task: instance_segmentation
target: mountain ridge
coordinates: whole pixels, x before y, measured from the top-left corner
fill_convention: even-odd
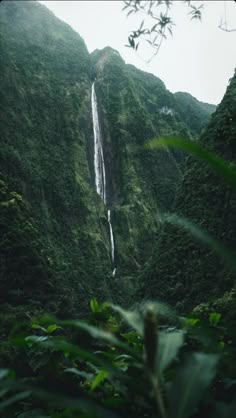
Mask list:
[[[158,254],[152,265],[146,273],[146,298],[158,296],[172,304],[177,305],[180,311],[185,312],[200,304],[214,304],[214,300],[218,300],[217,305],[224,311],[230,310],[230,303],[235,314],[233,295],[235,299],[235,275],[220,258],[209,249],[198,242],[189,234],[183,231],[176,226],[167,224],[163,226],[158,248]],[[235,190],[209,168],[205,162],[189,156],[186,162],[186,169],[181,187],[177,195],[173,211],[179,215],[188,219],[195,224],[200,226],[227,248],[234,253],[235,249],[235,234],[236,228],[235,217],[236,199]],[[235,167],[235,135],[236,129],[235,125],[236,117],[235,95],[236,89],[236,72],[229,85],[222,101],[213,115],[207,127],[203,130],[200,140],[200,144],[210,151],[214,152],[220,156],[233,167]],[[232,300],[229,301],[228,294],[232,294]],[[228,303],[229,308],[225,309],[224,303]]]
[[[29,214],[36,229],[38,258],[49,266],[52,288],[51,309],[63,315],[74,315],[79,310],[86,309],[88,299],[95,295],[101,298],[123,300],[125,304],[132,300],[135,289],[138,285],[137,274],[152,253],[159,229],[158,211],[172,207],[182,174],[179,164],[181,156],[167,150],[154,152],[143,150],[145,140],[157,135],[182,134],[192,138],[191,128],[181,118],[178,105],[174,97],[154,75],[148,81],[142,72],[129,67],[117,53],[110,48],[100,69],[96,65],[105,51],[97,51],[90,55],[82,38],[66,24],[57,19],[46,7],[38,3],[3,1],[0,6],[0,45],[3,52],[0,64],[0,82],[2,95],[0,101],[0,125],[3,145],[0,150],[1,178],[9,193],[17,193],[31,212],[22,209],[26,221]],[[118,263],[116,280],[112,279],[110,252],[109,228],[106,209],[95,190],[93,153],[94,149],[93,126],[91,106],[91,85],[97,74],[96,86],[104,145],[104,152],[108,176],[108,196],[112,211],[116,255]],[[40,295],[34,292],[34,282],[30,284],[27,295],[20,293],[24,272],[14,272],[15,294],[10,294],[5,276],[12,273],[13,263],[6,257],[7,270],[1,272],[2,289],[9,303],[16,304],[40,303]],[[19,244],[23,239],[22,223],[16,224]],[[175,114],[169,113],[162,108],[174,105]],[[9,233],[7,229],[0,243],[3,247]],[[0,220],[6,218],[0,210]],[[102,69],[102,78],[98,75]]]

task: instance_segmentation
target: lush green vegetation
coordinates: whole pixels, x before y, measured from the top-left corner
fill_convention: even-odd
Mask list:
[[[0,6],[0,42],[1,46],[0,81],[1,88],[0,107],[1,148],[0,155],[1,177],[10,193],[15,192],[21,197],[28,211],[25,217],[30,217],[37,236],[37,252],[46,264],[50,263],[52,292],[51,297],[54,301],[53,311],[70,315],[79,303],[81,312],[86,305],[85,295],[93,296],[92,289],[96,286],[99,295],[109,297],[109,286],[105,282],[110,275],[111,267],[109,253],[109,232],[103,206],[92,187],[93,180],[89,165],[89,156],[92,152],[93,132],[90,105],[90,58],[85,45],[80,36],[64,23],[59,21],[47,8],[37,3],[3,2]],[[41,290],[46,295],[48,291],[44,279],[40,280],[37,266],[34,260],[30,261],[34,244],[29,235],[27,248],[23,222],[18,224],[18,242],[24,255],[32,269],[31,273]],[[2,255],[2,263],[7,265],[4,271],[5,281],[10,283],[14,274],[16,283],[23,283],[28,274],[21,268],[15,268],[4,251]],[[32,278],[31,293],[18,295],[17,303],[24,304],[40,298]],[[6,234],[11,234],[11,224],[6,222],[6,206],[1,206],[0,216],[1,224],[5,224]],[[5,246],[5,234],[0,237],[1,247]]]
[[[0,107],[1,146],[0,153],[0,250],[1,254],[0,275],[0,415],[4,418],[119,418],[234,418],[236,409],[235,356],[236,339],[235,242],[235,194],[236,76],[232,79],[223,101],[205,128],[215,107],[198,101],[186,93],[171,94],[158,78],[125,64],[117,52],[109,48],[89,54],[81,37],[39,3],[5,2],[0,4],[0,84],[1,88]],[[95,77],[106,167],[108,204],[112,211],[117,271],[116,277],[112,278],[107,210],[94,190],[93,133],[90,97],[92,83]],[[178,313],[158,302],[136,304],[137,299],[157,299],[172,303]],[[115,301],[123,306],[137,306],[130,312],[103,300]],[[146,139],[157,138],[155,149],[145,147]],[[185,163],[185,149],[193,154]],[[163,212],[175,212],[163,217]]]
[[[34,224],[33,220],[30,216],[27,206],[20,195],[15,192],[9,192],[3,180],[0,180],[0,207],[1,212],[0,225],[1,233],[0,246],[1,258],[0,281],[0,298],[1,304],[6,303],[16,305],[22,302],[22,299],[26,304],[29,300],[36,302],[45,303],[51,296],[50,288],[54,288],[51,282],[52,276],[49,261],[41,251],[40,241],[38,231]],[[31,290],[34,289],[34,294]]]
[[[61,315],[76,315],[78,304],[80,312],[86,308],[86,300],[93,295],[96,287],[96,296],[107,299],[119,294],[119,301],[127,303],[132,300],[134,289],[138,287],[137,274],[152,252],[159,228],[159,221],[152,215],[160,209],[169,210],[172,205],[181,176],[175,153],[161,150],[145,151],[143,145],[146,139],[159,135],[171,134],[191,136],[191,127],[182,119],[174,96],[166,90],[164,84],[157,78],[126,65],[119,55],[110,48],[95,52],[90,56],[81,37],[67,25],[56,18],[47,8],[36,2],[3,2],[0,6],[0,47],[1,51],[0,74],[0,117],[1,145],[0,154],[1,178],[10,193],[17,193],[26,207],[25,220],[28,216],[35,231],[37,244],[36,255],[46,267],[45,278],[50,274],[51,298],[46,298],[51,310]],[[111,279],[111,267],[109,233],[106,210],[94,190],[93,147],[93,132],[90,95],[92,82],[95,76],[103,134],[107,176],[107,189],[109,204],[112,208],[112,218],[115,236],[118,284]],[[18,226],[18,244],[30,264],[32,273],[41,291],[34,295],[34,281],[28,288],[27,296],[15,289],[18,296],[7,301],[16,304],[35,304],[40,298],[40,292],[47,294],[47,280],[39,279],[39,269],[31,250],[31,235],[27,236],[28,246],[24,245],[25,239],[23,220]],[[6,259],[7,253],[2,252],[4,281],[11,283],[14,276],[16,283],[24,283],[24,272]],[[165,106],[174,107],[176,115],[160,113]],[[9,215],[0,208],[0,221],[3,225]],[[1,248],[5,245],[5,234],[10,226],[6,223],[4,235],[0,237]],[[205,122],[209,116],[206,111]]]
[[[188,219],[195,224],[206,230],[213,237],[219,241],[235,255],[236,244],[235,239],[236,226],[235,219],[236,200],[235,195],[235,179],[229,175],[235,167],[235,160],[236,108],[234,99],[236,90],[236,76],[233,76],[223,100],[212,117],[208,127],[203,131],[200,142],[206,150],[205,154],[200,152],[197,156],[208,157],[210,151],[224,159],[223,163],[219,158],[212,159],[209,167],[204,159],[200,160],[193,156],[188,157],[182,185],[176,198],[176,202],[173,211],[180,216]],[[156,254],[146,272],[145,291],[148,297],[160,297],[175,305],[177,303],[180,310],[186,311],[204,302],[212,302],[217,298],[224,298],[223,294],[235,286],[235,273],[224,263],[220,257],[201,244],[196,242],[191,234],[172,224],[164,222]],[[212,168],[216,167],[220,165],[219,175]]]
[[[200,417],[215,418],[234,418],[236,409],[235,398],[235,329],[222,323],[221,315],[215,311],[205,316],[193,314],[188,317],[179,317],[168,307],[159,303],[147,304],[133,311],[126,311],[117,306],[110,306],[106,303],[100,304],[93,298],[90,302],[90,312],[84,320],[60,321],[46,316],[39,318],[32,318],[31,323],[17,324],[6,344],[10,351],[14,347],[15,355],[18,360],[14,369],[0,369],[0,409],[2,418],[29,418],[124,417],[196,418]]]
[[[200,134],[204,122],[200,123],[203,113],[206,120],[210,117],[209,109],[205,110],[196,99],[186,123],[181,115],[181,107],[174,95],[167,90],[163,82],[153,75],[139,70],[130,65],[126,65],[118,53],[110,48],[106,48],[101,51],[95,51],[92,55],[92,61],[96,78],[96,87],[100,108],[108,176],[108,200],[112,207],[114,215],[114,228],[116,239],[116,251],[118,259],[118,272],[121,276],[138,272],[151,253],[160,227],[159,220],[152,215],[161,211],[171,210],[182,175],[184,155],[177,151],[161,150],[148,151],[144,146],[145,141],[149,138],[162,135],[180,135],[194,139]],[[191,115],[195,115],[197,122],[191,126]]]

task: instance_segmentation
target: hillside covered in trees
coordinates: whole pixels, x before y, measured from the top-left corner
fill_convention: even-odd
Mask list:
[[[235,326],[236,312],[235,271],[236,201],[235,196],[236,74],[230,81],[223,100],[218,107],[201,102],[186,92],[171,93],[160,79],[125,62],[117,51],[109,47],[89,53],[81,36],[37,1],[5,1],[0,3],[0,128],[1,136],[0,159],[0,322],[1,326],[0,363],[0,415],[4,418],[119,418],[143,417],[154,418],[235,418]],[[214,160],[213,171],[208,162],[186,154],[182,146],[148,146],[154,139],[161,142],[165,138],[176,140],[182,139],[198,147],[200,158],[206,149]],[[231,181],[231,185],[217,172],[219,165]],[[165,214],[176,216],[177,222],[169,222]]]
[[[0,15],[1,23],[1,120],[2,145],[0,154],[1,164],[1,180],[10,193],[18,193],[28,211],[22,210],[22,218],[30,215],[32,227],[37,235],[35,256],[42,261],[51,275],[51,285],[55,300],[55,309],[72,310],[77,303],[81,304],[94,295],[106,298],[112,297],[110,246],[106,211],[95,190],[93,151],[93,127],[91,103],[91,87],[95,76],[107,176],[107,195],[112,211],[117,267],[117,278],[121,292],[128,287],[136,286],[135,277],[150,256],[159,228],[157,216],[158,211],[171,209],[182,174],[182,157],[170,151],[145,151],[143,145],[146,140],[158,135],[173,134],[195,138],[215,107],[204,108],[195,98],[191,110],[193,118],[186,121],[181,114],[181,102],[179,98],[167,91],[161,80],[124,63],[118,53],[109,48],[102,51],[96,51],[90,56],[82,39],[67,25],[59,20],[41,4],[29,2],[2,2]],[[33,290],[22,297],[21,292],[24,271],[14,265],[21,263],[21,257],[27,257],[34,277],[34,261],[30,262],[31,255],[10,250],[11,257],[4,258],[1,285],[9,303],[16,304],[41,299],[36,289],[43,286],[40,278],[26,285]],[[18,243],[25,240],[20,224],[16,224]],[[0,239],[4,247],[8,229]],[[198,123],[191,124],[195,114]],[[13,284],[9,278],[14,276]]]
[[[228,303],[228,311],[233,310],[230,315],[235,316],[235,293],[234,289],[235,281],[235,274],[225,264],[220,257],[207,248],[182,229],[167,222],[163,227],[158,244],[155,260],[150,268],[150,273],[145,286],[148,297],[159,297],[177,305],[183,311],[189,310],[199,304],[221,298]],[[236,202],[234,188],[226,183],[221,177],[213,172],[204,161],[200,161],[192,157],[188,157],[182,182],[173,209],[178,215],[184,217],[203,228],[234,254],[235,248],[236,221],[235,216]],[[226,94],[212,117],[210,122],[198,141],[207,149],[221,155],[233,168],[235,163],[235,157],[236,109],[235,105],[236,83],[236,75],[230,81]]]

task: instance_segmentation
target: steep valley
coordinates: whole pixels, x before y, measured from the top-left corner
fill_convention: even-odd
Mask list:
[[[222,102],[217,106],[201,102],[186,92],[171,93],[158,77],[125,63],[119,52],[108,46],[90,53],[80,35],[37,1],[1,0],[0,5],[0,324],[0,418],[236,418],[236,291],[235,282],[236,216],[236,72],[230,80]],[[148,32],[143,21],[140,34],[159,34],[172,27],[172,10],[185,6],[192,19],[201,16],[202,5],[190,2],[127,0],[124,7],[127,13],[145,12],[155,24]],[[115,2],[91,2],[91,16],[97,19],[96,7],[112,9]],[[58,6],[83,11],[88,3],[54,2]],[[182,54],[182,45],[177,54],[187,67],[191,56]],[[184,33],[195,53],[194,42],[187,29]],[[138,34],[134,31],[128,42],[136,41]],[[214,34],[209,24],[206,41]],[[164,9],[157,20],[152,12]],[[203,65],[206,80],[208,65],[204,60]],[[98,35],[91,24],[92,36]],[[216,41],[217,55],[221,49]]]
[[[0,286],[1,302],[15,307],[19,305],[45,308],[62,316],[75,316],[86,310],[89,299],[95,296],[102,300],[115,300],[125,305],[135,302],[141,293],[137,291],[148,283],[147,297],[159,295],[158,286],[164,287],[165,278],[156,280],[157,247],[162,228],[159,218],[160,213],[172,210],[175,200],[183,202],[188,195],[185,191],[178,193],[184,177],[183,190],[192,177],[187,172],[195,169],[194,163],[188,162],[185,169],[185,156],[179,151],[145,149],[145,142],[151,138],[165,136],[180,136],[197,141],[203,129],[202,142],[208,141],[209,132],[214,142],[214,120],[223,117],[220,106],[208,129],[204,130],[216,107],[198,101],[187,93],[170,93],[160,79],[126,64],[117,51],[108,47],[89,54],[82,38],[66,24],[59,20],[44,6],[36,2],[3,1],[0,6],[0,83],[1,87],[0,108],[0,126],[1,138],[0,161],[1,198],[0,213],[1,235],[0,239],[1,257]],[[105,192],[107,199],[101,198],[96,187],[94,132],[94,119],[92,109],[92,85],[96,94],[100,137],[106,176]],[[112,251],[111,226],[114,243],[114,261]],[[162,238],[167,246],[169,238]],[[166,300],[170,297],[162,291]]]

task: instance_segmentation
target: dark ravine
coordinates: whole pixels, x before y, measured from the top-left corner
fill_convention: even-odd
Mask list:
[[[158,213],[172,208],[183,175],[184,163],[182,155],[169,150],[155,151],[145,150],[144,144],[147,139],[162,135],[181,135],[196,140],[209,119],[214,107],[203,105],[195,99],[184,94],[171,94],[158,78],[126,64],[117,52],[108,47],[101,51],[94,51],[90,56],[81,37],[66,24],[57,19],[47,8],[36,2],[3,1],[0,5],[0,48],[1,52],[0,69],[0,126],[1,138],[0,161],[1,194],[0,223],[5,227],[0,239],[1,249],[8,243],[10,253],[2,252],[2,267],[0,273],[1,293],[6,301],[13,306],[20,305],[39,305],[46,294],[50,295],[45,303],[46,308],[62,315],[73,315],[86,309],[87,301],[94,295],[99,298],[112,300],[113,296],[124,304],[134,301],[134,293],[139,284],[138,276],[154,251],[160,228]],[[96,192],[94,165],[94,137],[91,102],[91,89],[96,76],[96,89],[106,171],[106,208],[103,201]],[[112,277],[110,234],[107,209],[111,210],[112,226],[115,240],[116,277]],[[24,261],[29,266],[32,277],[28,282],[26,293],[21,291],[25,275]],[[191,117],[184,111],[191,101]],[[15,212],[14,223],[5,223]],[[22,268],[17,268],[20,259]]]

